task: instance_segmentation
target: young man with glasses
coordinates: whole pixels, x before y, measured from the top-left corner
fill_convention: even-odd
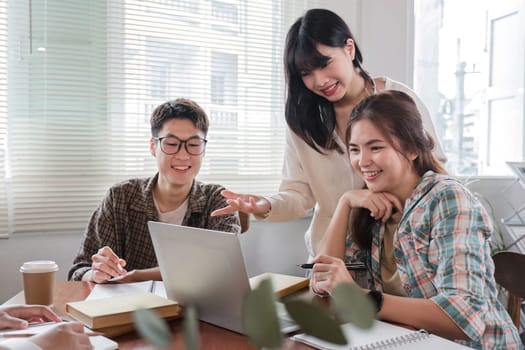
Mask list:
[[[91,217],[78,253],[68,274],[69,280],[84,280],[102,283],[111,279],[126,282],[161,279],[160,273],[147,226],[148,221],[157,221],[237,233],[241,231],[237,213],[227,216],[211,217],[211,212],[227,205],[226,201],[221,194],[224,187],[214,184],[205,184],[195,179],[201,167],[207,142],[206,137],[209,124],[206,114],[195,102],[187,99],[177,99],[158,106],[153,112],[151,118],[151,127],[150,152],[156,160],[158,173],[151,178],[127,180],[111,187],[100,205]]]

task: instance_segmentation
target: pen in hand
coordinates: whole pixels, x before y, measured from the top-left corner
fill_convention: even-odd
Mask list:
[[[346,270],[357,271],[362,271],[366,270],[366,266],[364,263],[358,262],[356,263],[346,263],[345,266],[348,269]],[[313,263],[304,263],[300,265],[298,265],[298,266],[304,269],[312,269],[314,265]]]

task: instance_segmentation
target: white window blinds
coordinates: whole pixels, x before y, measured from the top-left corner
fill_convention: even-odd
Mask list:
[[[0,75],[0,137],[3,177],[0,201],[0,233],[79,233],[85,228],[91,212],[96,208],[109,185],[128,178],[152,176],[156,170],[154,161],[148,150],[150,113],[157,104],[179,97],[194,98],[208,113],[211,123],[205,160],[199,177],[202,181],[219,183],[235,191],[267,195],[277,190],[280,178],[284,145],[284,82],[282,53],[286,31],[313,1],[159,0],[155,1],[51,0],[44,1],[24,0],[8,1],[7,17],[5,0],[0,7]]]
[[[7,15],[7,2],[0,2],[0,170],[5,180],[0,183],[0,237],[4,235],[8,232],[8,195],[7,191],[8,185],[6,181],[7,169],[7,122],[8,118],[7,99],[7,48],[8,44],[7,35],[7,26],[8,22]]]

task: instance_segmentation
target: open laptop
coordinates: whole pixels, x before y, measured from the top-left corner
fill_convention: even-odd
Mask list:
[[[250,282],[247,274],[239,240],[236,234],[151,221],[149,221],[148,226],[168,298],[176,301],[183,305],[196,305],[200,320],[243,334],[242,317],[242,305],[245,297],[250,288]],[[281,304],[278,313],[281,325],[281,331],[287,333],[299,328],[290,320]]]

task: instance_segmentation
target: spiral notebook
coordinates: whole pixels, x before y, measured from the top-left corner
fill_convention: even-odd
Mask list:
[[[327,350],[361,350],[384,349],[393,349],[397,348],[405,350],[417,349],[434,350],[439,350],[470,349],[470,348],[429,333],[423,330],[412,330],[397,326],[381,321],[375,321],[373,327],[369,329],[361,329],[351,324],[344,324],[342,328],[349,345],[342,346],[327,342],[303,333],[295,335],[291,338],[295,341],[303,343],[318,349]]]

